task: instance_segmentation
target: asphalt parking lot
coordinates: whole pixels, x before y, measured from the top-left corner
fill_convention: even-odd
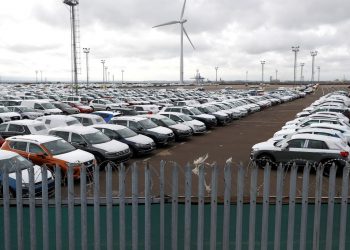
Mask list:
[[[179,196],[184,195],[183,183],[185,183],[184,174],[184,166],[188,163],[192,164],[198,158],[208,155],[206,162],[206,170],[205,181],[209,186],[210,180],[210,164],[216,162],[219,167],[219,178],[218,195],[222,197],[224,188],[223,175],[223,168],[227,159],[232,158],[232,196],[235,196],[237,183],[237,164],[242,163],[245,167],[245,187],[249,187],[250,174],[249,176],[250,162],[249,157],[252,145],[268,139],[288,121],[294,118],[296,114],[316,100],[322,95],[335,90],[345,89],[345,87],[320,86],[316,92],[301,99],[275,106],[248,116],[240,120],[238,120],[224,127],[218,127],[208,132],[207,134],[193,137],[190,140],[173,144],[163,148],[157,149],[153,154],[134,159],[126,164],[127,169],[126,180],[127,185],[126,194],[127,196],[131,195],[131,171],[130,167],[134,162],[140,167],[138,187],[140,195],[144,194],[144,182],[143,167],[147,162],[150,164],[152,172],[152,194],[156,197],[159,193],[159,180],[158,182],[160,160],[166,161],[165,174],[165,193],[171,195],[171,173],[173,162],[178,163],[180,168],[179,175]],[[271,170],[270,194],[272,197],[275,193],[276,175],[276,170]],[[262,197],[263,170],[259,168],[258,179],[259,186],[258,195]],[[118,195],[118,172],[116,169],[113,173],[113,185],[115,190],[114,195]],[[311,173],[310,182],[310,196],[314,196],[315,175]],[[198,191],[197,177],[193,173],[192,184],[193,195]],[[103,171],[100,174],[100,183],[102,195],[105,189],[105,175]],[[298,175],[298,182],[297,195],[301,195],[301,171]],[[327,179],[324,177],[324,190],[327,190],[328,186]],[[286,187],[288,187],[288,173],[285,173],[285,179]],[[79,184],[76,184],[75,193],[79,194]],[[249,196],[249,188],[245,188],[245,195]],[[340,191],[340,183],[336,190],[337,195]],[[287,194],[288,188],[283,191]],[[92,186],[89,190],[92,192]]]

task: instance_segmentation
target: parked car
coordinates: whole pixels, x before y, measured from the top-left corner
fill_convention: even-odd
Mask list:
[[[63,103],[66,103],[71,106],[71,107],[76,108],[78,109],[80,113],[89,113],[93,112],[93,109],[91,107],[86,105],[79,102],[75,102],[63,101]]]
[[[138,115],[138,112],[131,108],[123,107],[119,107],[115,109],[114,112],[118,112],[123,116],[129,116]]]
[[[218,125],[225,125],[231,122],[232,120],[230,114],[226,113],[225,112],[221,110],[219,111],[214,107],[213,107],[214,105],[207,104],[203,104],[195,107],[199,110],[199,111],[205,114],[213,115],[216,118]]]
[[[134,116],[123,116],[119,117],[115,117],[108,123],[112,124],[116,124],[128,127],[129,128],[135,132],[149,137],[153,139],[157,145],[165,145],[175,140],[174,133],[169,129],[158,125],[148,119],[144,117]]]
[[[48,134],[52,135],[57,136],[65,140],[70,143],[77,148],[92,153],[95,157],[98,163],[103,168],[107,162],[110,161],[117,163],[125,162],[129,160],[131,156],[131,153],[128,145],[111,139],[100,131],[92,127],[85,127],[72,126],[68,127],[62,127],[51,129]]]
[[[39,121],[43,122],[47,127],[49,129],[57,127],[72,126],[82,126],[82,125],[77,118],[71,116],[59,115],[48,115],[50,116],[45,116],[37,118],[36,120]]]
[[[106,123],[102,117],[98,115],[94,114],[75,114],[70,116],[73,117],[77,119],[83,126],[88,126],[96,124],[106,124]]]
[[[15,197],[17,193],[16,178],[16,171],[19,170],[22,172],[22,196],[29,196],[29,168],[33,166],[34,176],[34,189],[35,195],[41,195],[42,191],[42,183],[43,179],[42,170],[40,166],[34,164],[30,161],[18,154],[14,152],[4,150],[0,150],[0,187],[4,186],[3,185],[3,172],[6,167],[8,175],[8,181],[10,196]],[[54,178],[51,171],[47,170],[47,185],[49,194],[53,192],[55,185]]]
[[[5,141],[5,140],[0,134],[0,148],[2,146]]]
[[[77,96],[69,96],[63,99],[66,101],[71,102],[78,102],[83,104],[88,105],[89,101],[89,98],[85,97]]]
[[[0,107],[0,124],[7,121],[15,120],[19,120],[21,119],[21,115],[19,113],[10,111],[7,107],[1,106]]]
[[[54,106],[50,101],[46,100],[24,100],[21,102],[21,106],[23,106],[35,109],[36,111],[40,111],[44,113],[44,115],[48,115],[63,114],[63,112],[59,109]]]
[[[44,115],[44,113],[42,112],[40,112],[32,108],[27,107],[23,106],[9,106],[8,108],[10,111],[19,113],[21,115],[21,119],[35,119]]]
[[[159,114],[167,117],[179,124],[183,124],[186,125],[192,129],[193,134],[202,134],[206,132],[206,127],[204,123],[200,121],[193,119],[189,116],[181,113],[175,112],[160,112]]]
[[[20,120],[16,121],[11,121],[3,123],[0,126],[0,135],[5,139],[12,136],[25,135],[33,134],[36,135],[44,135],[48,134],[48,132],[47,128],[43,122],[32,120]]]
[[[181,140],[186,139],[192,136],[192,130],[189,126],[179,123],[177,123],[169,118],[165,116],[158,114],[151,114],[147,115],[143,116],[146,117],[159,126],[167,127],[173,131],[176,140]]]
[[[91,114],[97,115],[103,118],[106,123],[108,123],[113,117],[120,116],[121,114],[120,112],[108,111],[96,111]]]
[[[159,112],[159,109],[157,105],[133,105],[132,108],[139,114],[155,114]]]
[[[124,143],[128,145],[133,155],[141,155],[151,153],[156,147],[155,143],[150,137],[140,134],[136,133],[127,127],[119,125],[113,124],[98,124],[96,125],[92,125],[92,127],[99,130],[106,135],[111,139],[117,140]]]
[[[104,99],[95,99],[91,101],[90,101],[89,105],[94,111],[105,110],[114,110],[119,107],[120,107],[120,105],[112,102],[110,100]]]
[[[251,159],[257,161],[259,165],[264,165],[267,161],[274,163],[282,163],[295,162],[300,165],[304,165],[307,161],[318,164],[320,163],[325,164],[335,163],[341,169],[350,159],[349,154],[350,148],[342,139],[338,138],[312,134],[296,134],[287,139],[278,142],[268,141],[256,144],[252,148]]]
[[[35,164],[40,165],[46,164],[52,171],[57,165],[62,170],[62,178],[65,178],[69,167],[73,168],[73,175],[74,179],[80,179],[80,168],[85,167],[90,174],[91,174],[96,163],[95,157],[90,153],[77,149],[64,140],[55,136],[43,135],[26,135],[24,136],[16,136],[7,138],[1,148],[5,150],[13,151],[30,160]]]
[[[76,114],[80,113],[79,109],[71,106],[69,104],[61,102],[52,102],[53,105],[57,108],[61,110],[65,115]]]

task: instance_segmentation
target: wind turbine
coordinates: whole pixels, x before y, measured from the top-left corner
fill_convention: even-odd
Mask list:
[[[183,6],[180,18],[180,20],[176,21],[172,21],[158,25],[157,25],[151,28],[155,28],[157,27],[171,25],[176,24],[180,24],[181,30],[180,42],[181,46],[180,53],[180,84],[183,84],[183,72],[184,74],[183,65],[183,35],[184,33],[194,50],[195,48],[188,35],[184,27],[184,23],[187,22],[187,19],[183,19],[184,13],[185,12],[186,0],[185,0]]]

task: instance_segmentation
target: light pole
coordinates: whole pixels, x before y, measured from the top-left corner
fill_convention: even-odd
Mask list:
[[[217,66],[215,67],[216,73],[216,84],[217,82],[217,72],[219,67]]]
[[[122,85],[123,83],[123,76],[124,70],[121,70],[122,76]]]
[[[262,66],[262,83],[264,83],[264,66],[266,62],[267,61],[262,60],[264,61],[260,61]]]
[[[89,82],[89,69],[88,60],[88,56],[90,52],[90,48],[83,48],[83,52],[85,53],[86,57],[86,69],[87,77],[86,88],[88,88]]]
[[[248,71],[246,71],[246,83],[248,83]]]
[[[108,71],[107,83],[109,83],[110,79],[110,72]]]
[[[314,81],[314,67],[315,57],[317,56],[318,52],[319,51],[314,50],[316,51],[311,51],[310,53],[312,57],[312,70],[311,83],[315,82]]]
[[[103,68],[102,66],[103,72],[103,78],[102,85],[105,81],[105,68],[104,63],[105,65],[105,61],[103,58],[101,61]]]
[[[300,80],[300,82],[302,82],[304,81],[303,77],[304,79],[303,74],[303,68],[305,64],[306,63],[301,63],[300,65],[301,69]]]
[[[108,68],[106,65],[104,69],[105,69],[104,75],[105,73],[105,82],[108,83],[108,77],[107,72]]]
[[[299,51],[299,46],[292,46],[292,51],[293,51],[295,55],[294,60],[294,86],[296,83],[296,71],[297,65],[296,67],[297,63],[297,54]]]
[[[276,83],[278,79],[278,70],[276,68],[275,72],[276,76]]]
[[[42,70],[40,70],[41,76],[41,83],[43,83],[42,76]]]
[[[318,71],[318,84],[320,81],[320,66],[317,67]]]
[[[35,71],[36,75],[36,84],[38,84],[38,70]]]

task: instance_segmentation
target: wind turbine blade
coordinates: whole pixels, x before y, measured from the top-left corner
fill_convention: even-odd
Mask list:
[[[168,22],[163,24],[157,25],[151,28],[154,28],[162,26],[170,25],[180,23],[179,21],[170,21],[172,22]]]
[[[185,34],[193,48],[194,50],[195,48],[188,35],[184,27],[183,30]]]
[[[186,2],[186,0],[184,0],[184,2],[181,14],[180,20],[182,20],[184,14]]]

